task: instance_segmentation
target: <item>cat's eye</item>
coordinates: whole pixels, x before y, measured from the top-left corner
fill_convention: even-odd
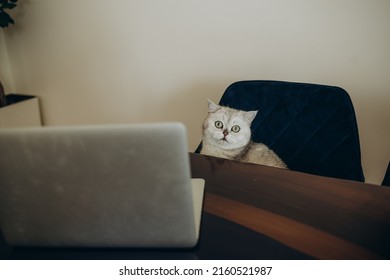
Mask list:
[[[240,127],[238,125],[234,125],[231,129],[232,132],[237,133],[240,131]]]
[[[220,121],[216,121],[215,123],[215,127],[219,129],[222,129],[223,127],[223,123]]]

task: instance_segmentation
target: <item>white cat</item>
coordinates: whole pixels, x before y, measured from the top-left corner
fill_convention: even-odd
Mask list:
[[[250,126],[258,111],[242,111],[218,105],[208,99],[208,115],[203,124],[203,137],[201,154],[253,163],[272,166],[282,168],[287,168],[286,164],[270,149],[265,145],[261,143],[255,143],[251,141],[251,131]]]

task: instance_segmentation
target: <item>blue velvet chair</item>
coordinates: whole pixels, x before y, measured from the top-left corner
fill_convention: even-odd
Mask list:
[[[359,181],[364,181],[364,176],[361,164],[361,156],[358,129],[353,105],[347,92],[341,88],[332,86],[302,83],[275,81],[241,81],[232,84],[228,87],[218,104],[242,110],[260,110],[252,124],[252,141],[261,142],[267,145],[277,153],[286,163],[291,170],[324,176]],[[200,145],[196,152],[202,151]]]

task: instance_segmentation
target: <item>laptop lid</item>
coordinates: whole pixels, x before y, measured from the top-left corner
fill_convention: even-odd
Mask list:
[[[0,227],[7,242],[15,246],[133,247],[190,247],[195,245],[198,239],[201,207],[194,205],[185,127],[179,123],[156,123],[148,124],[82,126],[0,129]],[[202,181],[193,181],[198,184],[198,190],[202,188]],[[202,195],[198,195],[197,203],[201,203]]]

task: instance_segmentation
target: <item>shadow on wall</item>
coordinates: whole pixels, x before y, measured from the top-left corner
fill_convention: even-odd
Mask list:
[[[161,116],[161,119],[165,121],[179,121],[184,123],[187,128],[189,147],[189,151],[194,151],[201,140],[202,136],[202,124],[207,115],[207,99],[211,99],[218,102],[222,95],[225,88],[225,84],[221,85],[213,84],[204,84],[200,85],[194,85],[175,92],[175,93],[168,96],[164,99],[164,103],[159,105],[157,110],[154,115],[157,116]]]

